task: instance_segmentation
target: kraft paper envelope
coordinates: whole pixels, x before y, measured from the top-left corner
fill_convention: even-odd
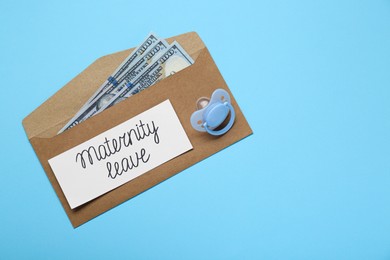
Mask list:
[[[251,134],[252,131],[234,98],[230,92],[207,48],[195,31],[167,39],[170,43],[174,40],[178,41],[194,60],[194,64],[95,116],[76,126],[58,135],[57,133],[73,116],[82,106],[102,83],[130,53],[133,49],[126,50],[99,58],[24,119],[23,123],[27,136],[41,163],[73,226],[76,227],[148,189],[196,163],[238,141]],[[169,99],[194,149],[175,158],[107,193],[75,209],[71,209],[48,162],[49,159],[135,116],[168,99]],[[210,97],[213,91],[218,88],[222,88],[228,91],[232,99],[232,104],[236,112],[236,117],[234,125],[225,135],[218,137],[195,131],[190,124],[190,117],[196,108],[195,103],[198,98],[203,96]]]

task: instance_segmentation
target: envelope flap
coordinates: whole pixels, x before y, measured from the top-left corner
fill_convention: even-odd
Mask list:
[[[33,137],[53,137],[61,127],[73,117],[89,98],[101,85],[116,68],[131,52],[134,48],[126,50],[105,56],[99,58],[46,101],[23,120],[23,125],[29,139]],[[166,39],[170,43],[175,40],[179,42],[182,47],[196,60],[197,56],[205,46],[203,42],[195,31]]]

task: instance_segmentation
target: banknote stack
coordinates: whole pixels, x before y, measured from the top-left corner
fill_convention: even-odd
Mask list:
[[[177,41],[169,45],[165,40],[158,37],[152,32],[147,37],[118,67],[88,100],[76,114],[58,133],[65,131],[129,97],[138,93],[144,89],[149,87],[159,81],[193,64],[193,60],[180,45]]]

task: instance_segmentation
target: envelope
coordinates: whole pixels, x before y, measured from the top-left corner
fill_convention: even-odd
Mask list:
[[[58,135],[56,134],[76,113],[116,68],[130,53],[133,49],[122,51],[99,58],[36,109],[23,120],[23,125],[29,140],[61,203],[73,226],[77,227],[97,216],[137,195],[234,143],[253,133],[250,127],[212,58],[207,48],[196,32],[190,32],[167,39],[170,44],[175,40],[183,47],[194,60],[194,64],[139,93],[102,112],[78,125]],[[168,99],[169,99],[192,145],[193,149],[161,165],[109,192],[75,209],[71,209],[49,164],[48,160],[135,116]],[[190,124],[190,116],[196,109],[195,101],[200,97],[209,97],[216,88],[225,89],[230,94],[236,117],[234,125],[225,135],[217,137],[201,132],[195,131]]]

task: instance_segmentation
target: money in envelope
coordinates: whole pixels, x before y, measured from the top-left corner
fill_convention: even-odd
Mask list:
[[[131,96],[136,94],[163,79],[193,64],[194,62],[190,55],[181,47],[179,43],[175,41],[169,45],[165,40],[160,38],[155,33],[150,33],[146,38],[118,67],[107,79],[74,116],[58,133],[65,131],[112,106]]]
[[[205,44],[195,31],[170,37],[165,41],[152,33],[136,48],[103,56],[95,61],[31,113],[22,121],[28,138],[65,211],[74,227],[78,226],[150,188],[251,134],[252,130],[235,100]],[[130,124],[129,130],[152,122],[144,116],[157,107],[170,107],[166,104],[170,104],[171,112],[156,112],[151,120],[155,121],[160,141],[158,145],[150,138],[146,138],[136,144],[140,147],[131,146],[119,153],[81,169],[73,156],[69,157],[72,161],[56,164],[49,164],[67,154],[83,151],[89,147],[89,143],[97,140],[105,143],[106,139],[113,140],[120,135],[109,134],[125,125]],[[234,126],[228,133],[219,138],[212,138],[208,135],[195,131],[191,126],[190,117],[196,108],[196,101],[201,97],[209,96],[218,88],[227,91],[236,112]],[[139,148],[144,148],[151,156],[149,161],[113,179],[106,175],[107,165],[114,165],[118,160],[135,154]],[[91,200],[79,205],[70,205],[71,198],[65,195],[65,187],[69,187],[77,200],[81,200],[78,191],[92,195]],[[193,148],[181,154],[173,151],[183,144],[178,136],[187,136]],[[93,195],[96,190],[111,183],[115,184],[115,188]],[[154,168],[151,163],[162,158],[171,154],[169,158]],[[173,127],[171,123],[174,117],[181,124]],[[76,176],[78,180],[63,183],[71,176]],[[141,166],[150,167],[141,172]],[[141,91],[148,88],[147,93]],[[176,134],[180,129],[181,135]]]

